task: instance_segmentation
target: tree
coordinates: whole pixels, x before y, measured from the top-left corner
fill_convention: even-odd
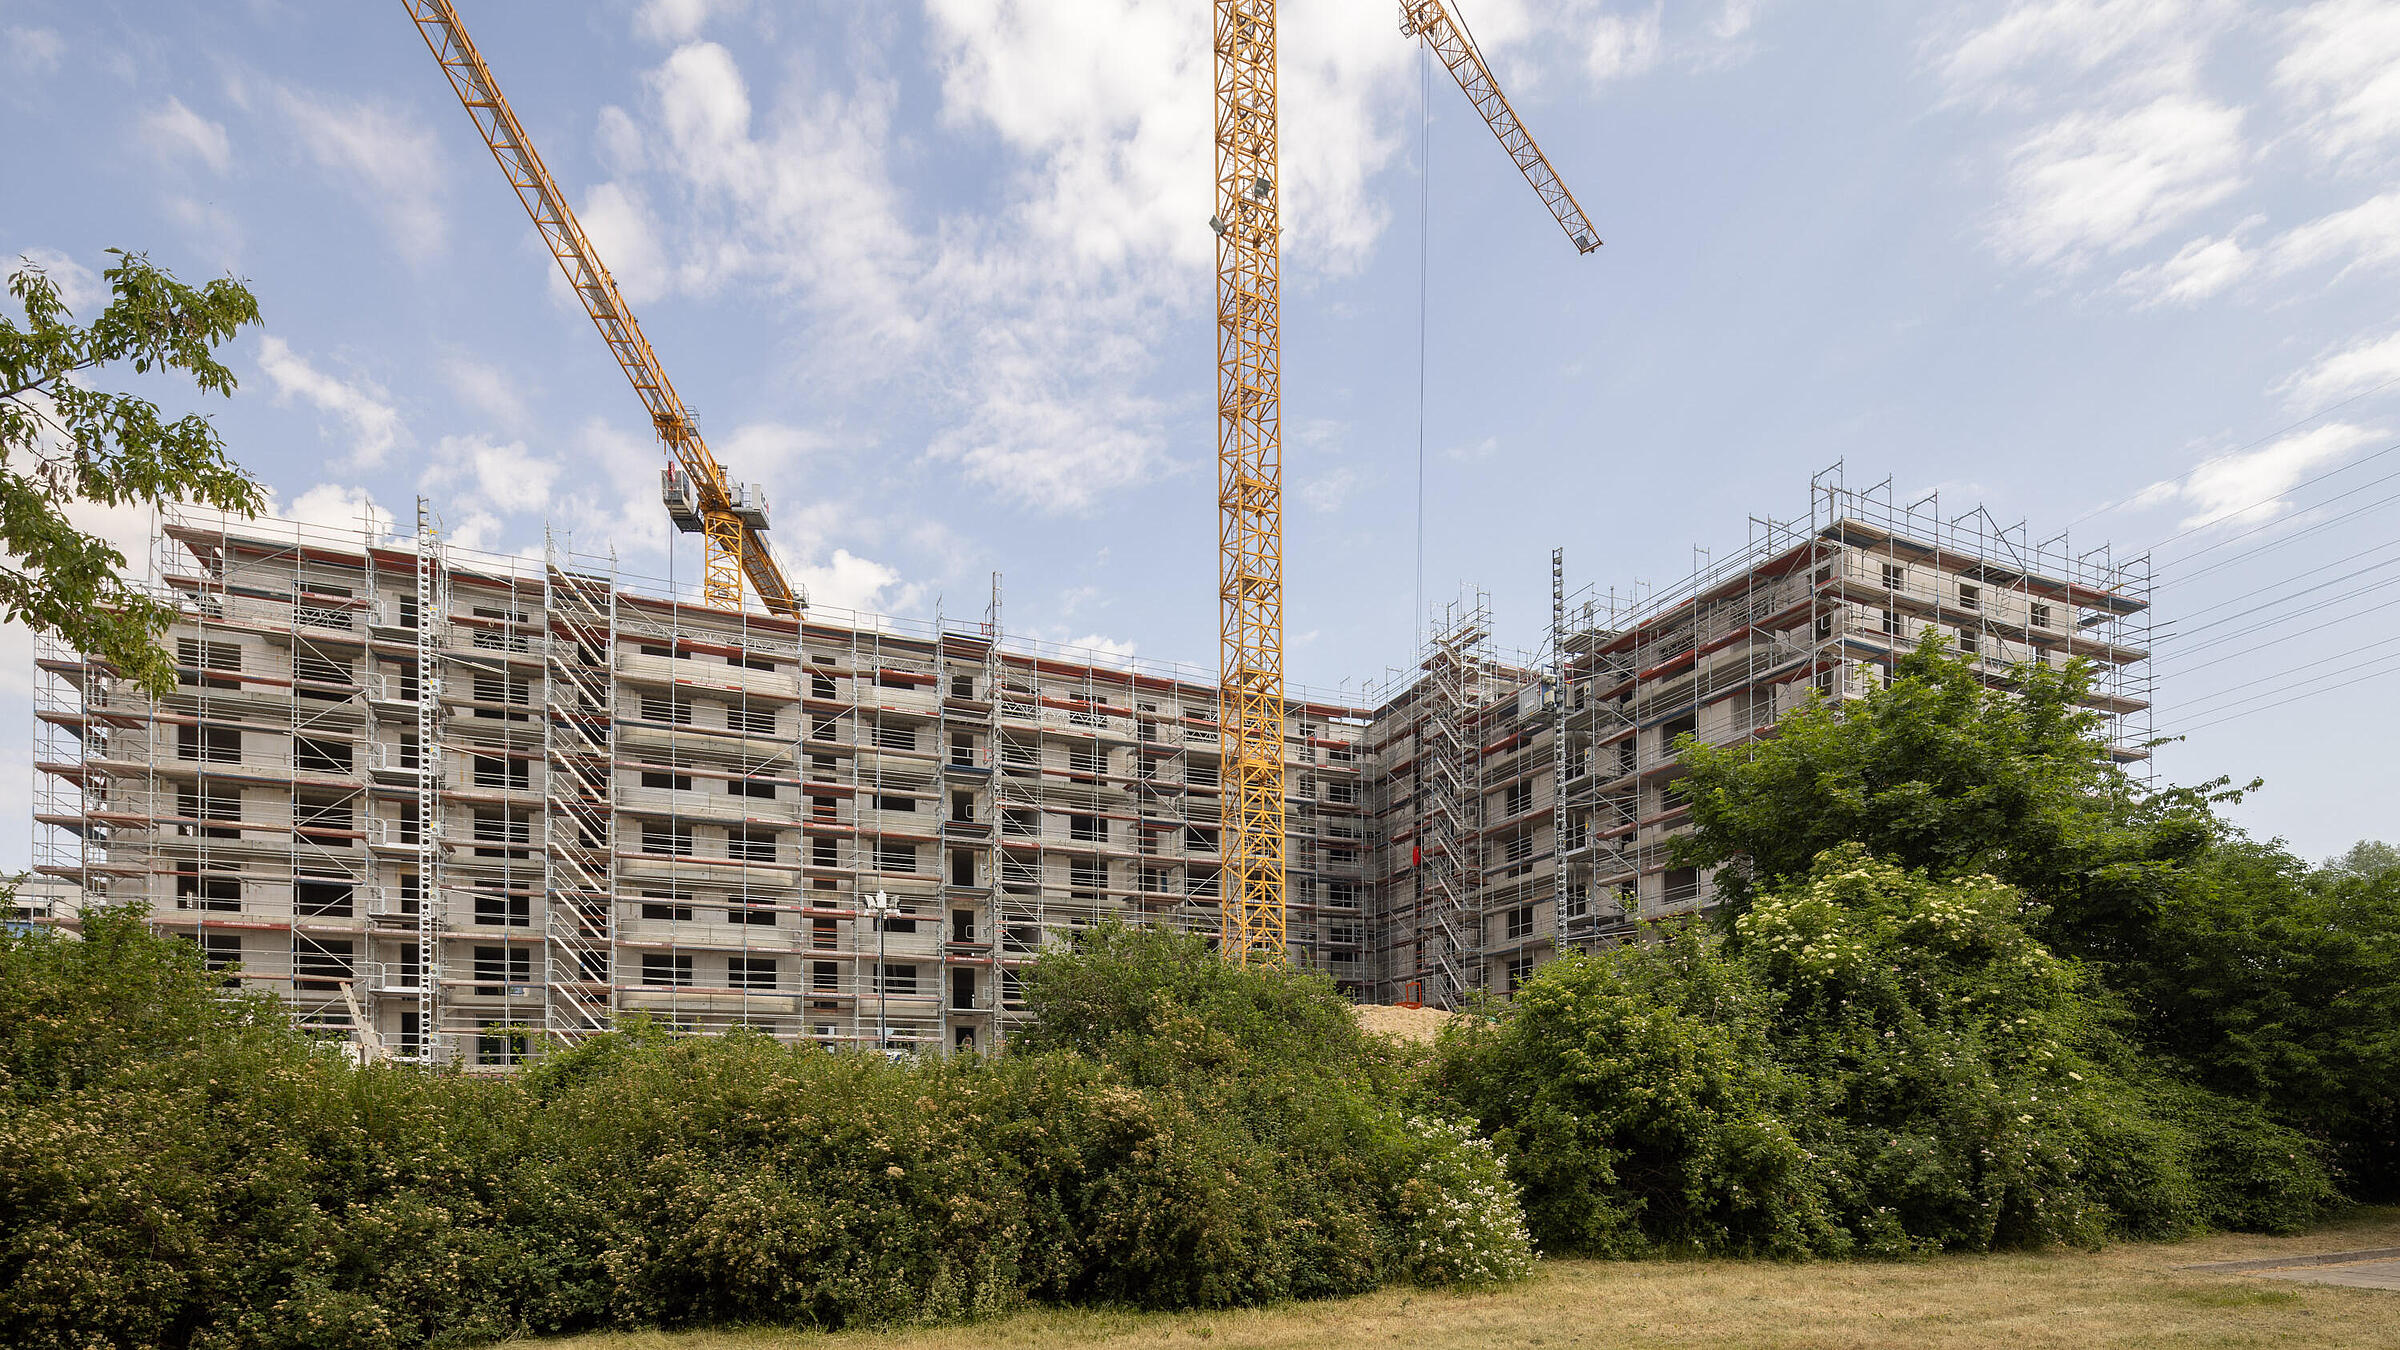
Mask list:
[[[2219,783],[2152,789],[2122,770],[2086,701],[2089,669],[2020,667],[1998,688],[1931,634],[1896,664],[1890,686],[1840,704],[1814,703],[1782,718],[1773,738],[1750,746],[1683,745],[1694,832],[1676,845],[1683,862],[1718,866],[1733,918],[1759,893],[1799,882],[1822,852],[1855,841],[1882,859],[1939,879],[1994,874],[2042,906],[2031,931],[2054,952],[2091,963],[2129,1015],[2132,1036],[2209,1090],[2241,1099],[2336,1145],[2358,1193],[2381,1197],[2400,1182],[2400,879],[2363,846],[2344,865],[2316,874],[2278,844],[2253,842],[2215,810],[2242,795]]]
[[[2079,661],[2061,669],[2021,666],[1997,689],[1930,631],[1896,663],[1889,686],[1841,704],[1817,702],[1785,716],[1767,742],[1723,747],[1683,743],[1687,776],[1679,784],[1696,828],[1675,845],[1681,863],[1721,867],[1717,882],[1735,916],[1757,889],[1805,877],[1819,854],[1842,843],[1860,842],[1878,857],[1938,876],[1992,873],[2032,893],[2053,911],[2043,937],[2064,952],[2106,961],[2136,960],[2175,869],[2230,832],[2212,808],[2237,796],[2218,784],[2150,790],[2121,769],[2090,708],[2091,672]]]
[[[174,663],[159,643],[173,610],[130,583],[122,551],[71,523],[65,509],[74,503],[161,505],[182,500],[248,517],[264,506],[260,486],[229,459],[213,423],[198,412],[170,420],[148,399],[91,387],[92,377],[114,366],[140,376],[180,370],[203,392],[231,396],[237,381],[212,353],[245,325],[260,321],[252,292],[229,277],[192,288],[139,254],[109,250],[117,262],[103,273],[112,297],[94,321],[78,326],[51,277],[29,261],[8,281],[25,323],[0,312],[0,552],[0,613],[105,659],[156,694],[173,687]]]

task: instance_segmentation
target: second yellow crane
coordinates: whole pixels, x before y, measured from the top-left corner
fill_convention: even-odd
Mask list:
[[[1215,212],[1209,221],[1217,237],[1217,387],[1219,444],[1221,825],[1220,946],[1225,959],[1244,964],[1284,960],[1288,940],[1280,416],[1280,316],[1276,0],[1215,0],[1213,19]],[[1400,0],[1401,32],[1422,38],[1459,83],[1581,254],[1599,247],[1598,236],[1509,103],[1463,25],[1437,0]]]

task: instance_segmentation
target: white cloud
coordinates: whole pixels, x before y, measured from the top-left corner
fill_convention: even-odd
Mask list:
[[[140,131],[143,138],[161,158],[172,162],[195,155],[217,173],[225,173],[231,165],[231,146],[224,126],[193,111],[176,98],[170,97],[165,105],[145,115],[140,121]]]
[[[2243,111],[2179,93],[2121,112],[2078,111],[2056,120],[2025,137],[2011,154],[2005,181],[2006,201],[1994,220],[1990,238],[1996,252],[2021,262],[2079,268],[2095,253],[2115,252],[2142,243],[2230,194],[2241,184]]]
[[[2384,337],[2364,339],[2346,348],[2321,355],[2311,366],[2293,375],[2279,387],[2296,407],[2315,407],[2346,398],[2400,380],[2400,330]]]
[[[2400,190],[2394,190],[2289,230],[2269,246],[2276,270],[2285,271],[2339,261],[2343,263],[2337,281],[2357,270],[2400,264]]]
[[[453,391],[471,408],[509,430],[521,431],[531,426],[532,416],[514,377],[505,369],[460,355],[454,355],[443,361],[443,372]]]
[[[1304,507],[1322,514],[1336,514],[1346,505],[1358,482],[1358,473],[1343,466],[1298,483],[1295,495]]]
[[[1066,640],[1062,645],[1084,654],[1095,663],[1122,669],[1131,667],[1137,659],[1136,644],[1130,641],[1122,641],[1097,633],[1088,633]]]
[[[2135,499],[2134,507],[2174,504],[2188,509],[2177,528],[2184,530],[2259,521],[2283,514],[2290,504],[2271,499],[2292,488],[2313,470],[2339,459],[2380,436],[2378,431],[2344,423],[2331,423],[2280,439],[2260,449],[2212,458],[2181,479],[2154,484]]]
[[[1486,436],[1470,442],[1465,442],[1446,448],[1441,452],[1445,458],[1463,462],[1477,462],[1490,458],[1499,448],[1499,442],[1496,437]]]
[[[471,508],[506,515],[540,514],[549,507],[562,467],[557,461],[531,452],[522,442],[498,443],[479,436],[444,436],[436,445],[419,484],[429,492],[442,490]]]
[[[745,7],[744,0],[644,0],[636,14],[636,30],[649,40],[673,44],[692,40],[717,14],[737,12]]]
[[[418,116],[361,102],[333,100],[287,88],[278,91],[278,104],[308,155],[334,179],[377,209],[399,252],[415,260],[436,257],[445,241],[445,221],[437,201],[443,182],[440,154],[432,131]]]
[[[2274,69],[2274,83],[2309,113],[2303,131],[2319,157],[2354,169],[2373,170],[2387,164],[2390,151],[2400,147],[2400,8],[2385,0],[2325,0],[2290,15],[2285,24],[2291,44]]]
[[[95,272],[61,251],[45,248],[28,248],[18,255],[24,262],[42,270],[58,291],[59,297],[69,310],[88,320],[109,297],[110,292],[104,280]]]
[[[2167,260],[2122,274],[2115,288],[2137,298],[2139,308],[2194,304],[2226,289],[2250,271],[2257,261],[2257,253],[2244,249],[2236,235],[2193,239]]]
[[[294,352],[284,340],[269,335],[261,339],[257,359],[261,368],[275,387],[278,404],[297,397],[348,425],[351,435],[350,463],[361,468],[379,467],[394,446],[403,438],[406,429],[384,390],[369,380],[344,381],[321,371]]]
[[[1585,56],[1585,69],[1595,83],[1642,74],[1658,65],[1662,51],[1661,28],[1663,0],[1645,12],[1631,15],[1601,13],[1592,21]],[[1730,36],[1736,35],[1748,25],[1746,16]]]
[[[1995,104],[2025,102],[2058,85],[2096,77],[2123,97],[2187,89],[2204,44],[2231,18],[2235,7],[2223,0],[2028,0],[2011,6],[1999,18],[1950,44],[1936,64],[1954,100]]]
[[[308,489],[287,505],[271,502],[267,514],[325,529],[350,531],[363,530],[378,538],[391,537],[396,525],[395,517],[363,487],[321,483]]]
[[[1127,393],[1091,389],[1076,393],[1043,388],[1047,382],[1037,372],[1019,371],[1010,383],[986,389],[962,423],[937,434],[927,452],[934,459],[958,463],[970,476],[1018,504],[1049,512],[1080,513],[1119,489],[1147,480],[1163,461],[1163,412],[1155,402]]]
[[[824,563],[784,564],[787,576],[804,590],[812,607],[886,614],[915,606],[923,588],[904,584],[900,572],[837,547]]]
[[[639,306],[667,294],[670,280],[669,267],[652,223],[637,191],[623,184],[609,181],[592,189],[576,216],[628,302]],[[578,304],[562,274],[555,277],[556,290],[569,304]]]
[[[64,42],[55,30],[37,27],[12,26],[0,32],[10,64],[22,70],[33,73],[45,73],[56,70],[62,61],[65,49]]]
[[[741,424],[715,443],[714,450],[725,465],[737,468],[744,481],[769,482],[788,472],[797,472],[804,461],[829,449],[833,440],[822,432],[778,422]]]

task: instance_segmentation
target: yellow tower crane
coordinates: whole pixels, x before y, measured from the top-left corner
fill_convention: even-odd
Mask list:
[[[1276,0],[1215,0],[1213,20],[1215,212],[1209,221],[1217,236],[1217,362],[1221,607],[1220,726],[1224,772],[1221,776],[1221,950],[1226,959],[1243,964],[1284,960],[1287,943],[1280,411],[1280,314]],[[1506,99],[1466,31],[1437,0],[1401,0],[1402,33],[1423,38],[1455,78],[1581,253],[1599,247],[1598,236]]]
[[[790,618],[805,609],[806,598],[789,583],[767,547],[768,503],[759,484],[736,482],[711,453],[620,292],[461,23],[452,0],[402,0],[408,12],[563,273],[646,408],[671,461],[661,473],[662,498],[669,517],[680,530],[704,535],[703,601],[711,608],[741,610],[745,575],[769,611]]]

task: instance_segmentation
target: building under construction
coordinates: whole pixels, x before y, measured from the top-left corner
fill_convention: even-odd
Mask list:
[[[159,530],[156,580],[176,605],[177,688],[154,700],[101,661],[50,646],[38,654],[35,872],[93,899],[140,900],[236,983],[288,995],[302,1021],[396,1058],[505,1066],[541,1040],[574,1040],[635,1011],[692,1032],[749,1026],[787,1040],[929,1049],[995,1046],[1022,1015],[1017,973],[1039,950],[1107,917],[1218,933],[1221,747],[1213,676],[1009,639],[998,598],[972,622],[776,617],[699,606],[558,543],[536,560],[446,546],[423,521],[413,537],[170,515]],[[1819,482],[1806,521],[1754,520],[1745,548],[1660,591],[1570,594],[1554,561],[1552,631],[1535,652],[1499,655],[1483,603],[1455,605],[1416,668],[1366,698],[1289,700],[1285,739],[1289,953],[1362,999],[1455,1005],[1484,991],[1503,994],[1544,958],[1708,905],[1710,878],[1670,864],[1677,737],[1727,744],[1771,735],[1775,717],[1807,699],[1854,695],[1929,625],[1973,652],[1996,685],[2019,663],[2089,659],[2119,753],[2138,758],[2147,737],[2147,562],[2028,543],[2023,530]],[[33,922],[72,922],[73,901],[51,897]]]

